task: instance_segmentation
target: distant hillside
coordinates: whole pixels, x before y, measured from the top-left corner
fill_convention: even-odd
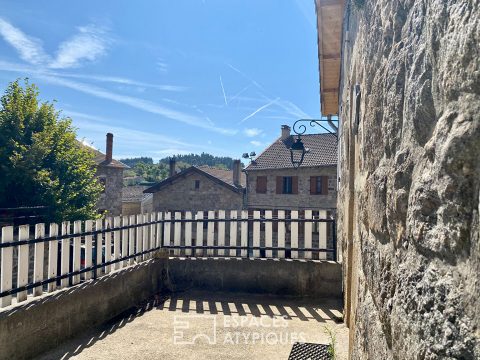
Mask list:
[[[152,158],[148,157],[139,157],[135,158],[130,158],[122,159],[118,160],[120,161],[126,165],[133,168],[136,164],[141,163],[148,164],[152,164],[154,163]]]
[[[233,158],[229,157],[220,157],[205,153],[199,154],[201,155],[190,153],[192,154],[180,155],[174,155],[177,162],[187,163],[186,164],[199,166],[206,165],[214,167],[224,167],[231,170],[233,167]],[[165,158],[160,160],[160,163],[168,164],[170,157]]]
[[[143,181],[148,182],[158,182],[168,177],[168,165],[170,157],[164,158],[155,163],[151,157],[139,157],[135,158],[120,159],[121,162],[129,166],[131,169],[124,171],[125,185],[135,185]],[[186,155],[175,155],[177,169],[184,169],[193,165],[198,166],[206,165],[219,168],[231,170],[233,167],[233,159],[229,157],[221,157],[215,156],[205,153],[199,155],[194,153]]]

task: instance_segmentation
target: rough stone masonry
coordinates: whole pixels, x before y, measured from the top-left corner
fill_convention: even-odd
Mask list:
[[[345,291],[345,316],[350,329],[351,359],[480,359],[480,232],[479,228],[480,164],[480,9],[478,0],[346,0],[343,22],[340,119],[341,125],[338,215],[343,252]]]

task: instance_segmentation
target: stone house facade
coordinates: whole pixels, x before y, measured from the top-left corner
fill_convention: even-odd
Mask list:
[[[122,199],[123,177],[124,168],[125,170],[129,167],[113,158],[113,134],[107,132],[106,149],[106,155],[97,150],[93,150],[95,157],[94,159],[97,165],[96,175],[98,179],[104,186],[104,190],[101,195],[97,205],[98,211],[102,213],[106,211],[108,216],[116,216],[122,214]]]
[[[322,116],[339,115],[339,163],[338,234],[341,248],[344,282],[344,320],[350,330],[349,359],[480,359],[479,271],[480,267],[480,67],[479,54],[480,32],[479,1],[442,1],[398,0],[338,1],[316,0],[320,65],[321,99],[329,99],[329,103],[322,104]]]
[[[149,213],[153,211],[152,202],[153,198],[152,194],[142,192],[148,188],[148,186],[138,185],[134,185],[132,186],[124,186],[122,193],[122,215],[132,215],[144,213]]]
[[[233,171],[218,169],[205,166],[198,167],[193,166],[178,173],[175,172],[175,162],[170,162],[170,176],[161,182],[143,191],[144,193],[153,193],[152,206],[153,211],[196,211],[219,210],[241,210],[244,206],[245,175],[241,173],[241,165],[239,160],[235,160]]]
[[[309,151],[305,156],[303,164],[297,169],[292,166],[290,154],[290,147],[294,140],[289,127],[283,124],[281,136],[258,156],[244,171],[247,175],[247,185],[246,202],[248,209],[304,210],[302,209],[327,210],[333,214],[336,208],[337,194],[337,155],[336,150],[337,144],[335,136],[331,134],[302,135],[302,140]]]

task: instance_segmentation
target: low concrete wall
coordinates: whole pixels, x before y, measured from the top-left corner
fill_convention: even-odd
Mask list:
[[[192,290],[236,292],[308,297],[330,297],[341,298],[341,264],[324,261],[244,259],[184,258],[162,258],[149,261],[82,284],[15,305],[0,311],[0,359],[29,359],[57,346],[62,342],[77,335],[83,331],[101,324],[111,319],[158,292]]]
[[[21,304],[12,306],[0,312],[0,359],[28,359],[54,347],[69,338],[76,336],[82,331],[104,323],[143,300],[153,295],[159,289],[162,269],[156,261],[149,261],[103,277],[95,281],[90,281],[80,285],[36,298]]]
[[[281,259],[201,258],[194,259],[170,258],[168,262],[168,273],[174,291],[190,289],[210,291],[242,292],[253,293],[308,297],[317,297],[342,298],[342,273],[341,264],[329,261],[309,261]]]

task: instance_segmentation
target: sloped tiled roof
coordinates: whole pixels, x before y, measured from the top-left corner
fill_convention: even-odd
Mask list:
[[[119,168],[125,168],[125,169],[129,168],[128,166],[117,160],[113,159],[112,160],[111,162],[106,162],[105,157],[106,155],[101,152],[100,151],[95,149],[91,149],[95,156],[94,155],[94,160],[98,166],[112,167]]]
[[[234,186],[233,179],[233,171],[231,170],[226,170],[208,166],[204,165],[206,166],[199,166],[198,169],[199,169],[233,186]],[[246,178],[245,174],[242,171],[240,174],[240,185],[245,188],[246,182]]]
[[[300,167],[311,167],[337,165],[337,138],[331,134],[308,134],[301,136],[301,140],[309,151],[305,155],[303,163]],[[247,166],[246,170],[275,169],[294,168],[291,162],[290,148],[295,139],[292,135],[284,139],[279,138],[259,155],[252,163]]]
[[[124,186],[122,189],[122,201],[127,202],[134,202],[141,201],[146,197],[149,195],[142,192],[149,187],[148,186],[140,185],[136,185],[134,186]]]
[[[99,166],[129,169],[128,168],[130,167],[121,162],[114,159],[113,158],[111,162],[106,162],[105,157],[107,156],[100,151],[77,140],[77,143],[82,147],[90,151],[94,154],[94,160],[98,167]]]
[[[178,179],[184,178],[193,172],[197,172],[211,179],[211,180],[236,192],[243,192],[244,187],[246,182],[244,173],[241,173],[240,183],[241,182],[240,187],[235,186],[233,183],[233,175],[232,171],[213,168],[206,166],[198,167],[192,166],[184,170],[144,190],[144,193],[154,193],[159,191],[169,184],[172,184]]]

